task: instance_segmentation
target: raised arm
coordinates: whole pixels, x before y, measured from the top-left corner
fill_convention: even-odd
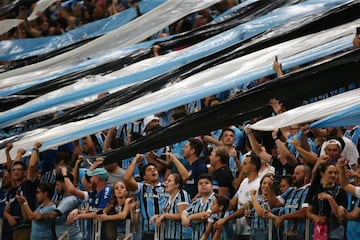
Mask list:
[[[254,209],[259,216],[263,216],[264,210],[258,202],[256,197],[256,193],[257,191],[253,189],[253,190],[250,191],[250,195],[252,200],[252,202]]]
[[[347,163],[347,161],[345,158],[342,158],[338,159],[336,164],[339,174],[339,182],[341,186],[345,191],[350,193],[351,195],[356,196],[356,187],[348,182],[348,180],[345,174],[345,167]]]
[[[276,56],[275,62],[274,60],[273,64],[273,68],[276,73],[278,78],[283,76],[282,65],[278,60]]]
[[[174,154],[170,153],[166,153],[167,155],[167,159],[168,159],[173,162],[177,169],[180,175],[181,176],[182,176],[183,181],[186,181],[190,176],[190,174],[182,163],[176,158]]]
[[[75,163],[73,170],[72,169],[72,174],[74,178],[73,183],[74,186],[77,187],[79,180],[79,171],[82,160],[83,162],[83,157],[82,155],[78,155],[78,158]]]
[[[104,152],[107,152],[112,150],[111,145],[112,142],[115,137],[117,132],[117,128],[115,126],[114,128],[108,129],[104,142],[103,149]]]
[[[13,144],[11,143],[7,143],[6,146],[5,150],[6,160],[6,165],[8,170],[10,170],[12,166],[12,159],[10,155],[10,152],[13,147]]]
[[[280,152],[281,156],[284,156],[289,164],[293,166],[297,166],[298,165],[298,161],[294,155],[289,151],[284,142],[283,142],[277,137],[278,131],[279,130],[275,130],[272,132],[272,136],[279,152]]]
[[[22,212],[23,213],[25,218],[31,220],[38,220],[42,218],[42,216],[40,212],[36,212],[34,213],[31,209],[29,205],[25,196],[17,195],[16,198],[17,200],[20,204]]]
[[[35,179],[36,175],[36,166],[38,162],[39,158],[39,149],[42,145],[42,143],[40,142],[35,142],[33,147],[31,156],[29,161],[29,165],[27,173],[27,179],[31,181],[32,181]]]
[[[62,175],[64,176],[64,181],[66,190],[71,194],[81,199],[86,200],[88,197],[88,195],[86,191],[83,191],[75,187],[71,181],[70,181],[69,177],[67,177],[68,172],[66,167],[60,167]]]
[[[251,129],[251,125],[247,125],[244,130],[248,137],[251,147],[252,151],[259,157],[263,160],[269,163],[271,162],[272,156],[264,150],[263,149],[256,139]]]
[[[302,147],[301,146],[299,142],[294,138],[291,141],[296,150],[300,155],[301,157],[306,163],[314,165],[317,162],[318,158],[313,152],[308,151]]]
[[[26,150],[22,148],[20,148],[17,150],[17,154],[13,162],[20,161],[21,161],[22,157],[26,152]]]
[[[137,191],[138,189],[138,185],[134,178],[133,177],[134,170],[136,165],[143,159],[143,155],[141,154],[136,154],[135,158],[134,159],[126,170],[124,176],[124,180],[127,185],[128,186],[130,191]]]
[[[205,142],[212,143],[216,146],[223,146],[223,143],[215,138],[211,136],[207,135],[206,135],[202,137],[204,138],[203,139]]]
[[[267,199],[270,207],[272,208],[279,207],[283,206],[283,205],[280,201],[275,194],[273,190],[273,178],[271,178],[271,181],[269,185],[270,185],[268,189]]]

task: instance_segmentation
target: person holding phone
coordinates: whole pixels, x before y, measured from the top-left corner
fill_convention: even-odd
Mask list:
[[[8,192],[4,210],[4,228],[5,234],[4,239],[14,239],[19,240],[26,239],[30,239],[31,221],[25,218],[19,202],[14,199],[20,195],[26,197],[27,203],[32,211],[34,211],[36,206],[36,191],[38,183],[36,179],[35,169],[41,143],[37,141],[34,145],[28,167],[21,159],[25,152],[25,150],[21,148],[18,149],[16,159],[11,164],[11,178],[13,182],[13,187]],[[9,164],[11,162],[10,158]]]
[[[31,209],[25,196],[19,195],[16,196],[17,201],[21,204],[21,208],[24,214],[26,219],[32,220],[31,227],[31,232],[30,239],[33,240],[41,239],[54,240],[57,238],[51,229],[56,225],[52,219],[48,219],[44,218],[44,214],[48,212],[56,210],[56,205],[51,199],[54,193],[55,188],[53,184],[49,183],[42,183],[37,187],[36,194],[36,198],[38,205],[35,211]]]
[[[277,77],[281,77],[283,76],[282,65],[278,60],[278,56],[276,55],[275,54],[275,59],[273,63],[273,68],[277,75]]]

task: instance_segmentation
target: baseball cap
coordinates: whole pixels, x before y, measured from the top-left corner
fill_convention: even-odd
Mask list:
[[[91,176],[96,176],[100,178],[100,179],[107,180],[109,176],[108,172],[103,168],[97,168],[91,171],[87,171],[86,175]]]

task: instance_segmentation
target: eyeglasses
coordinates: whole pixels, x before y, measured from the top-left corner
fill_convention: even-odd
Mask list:
[[[16,168],[11,170],[13,172],[17,172],[15,171],[20,172],[25,170],[21,168],[20,168]]]

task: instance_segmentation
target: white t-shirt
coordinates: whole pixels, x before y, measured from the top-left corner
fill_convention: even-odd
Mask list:
[[[261,177],[258,176],[257,178],[250,182],[248,178],[245,178],[240,185],[235,195],[238,199],[238,209],[245,205],[247,201],[251,201],[250,190],[254,189],[258,191],[260,185]],[[237,219],[236,230],[235,230],[237,234],[244,235],[250,235],[250,231],[251,229],[249,225],[247,224],[246,219],[245,217],[240,217],[242,218]]]

